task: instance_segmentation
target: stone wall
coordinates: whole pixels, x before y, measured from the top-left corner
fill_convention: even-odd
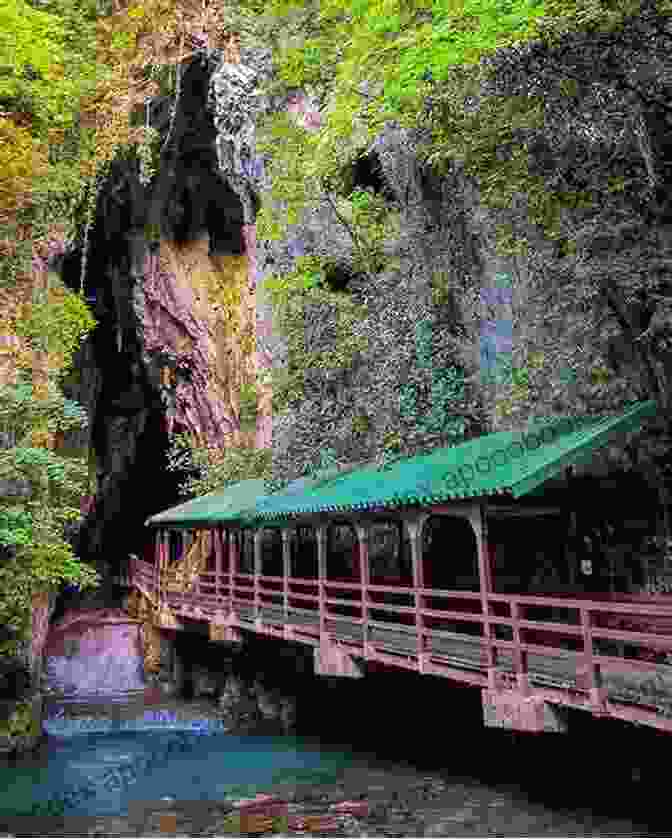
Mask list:
[[[43,669],[43,653],[49,629],[49,623],[56,607],[57,596],[56,592],[44,592],[33,596],[32,623],[30,655],[30,668],[33,685],[39,684]]]
[[[45,649],[46,668],[44,683],[47,692],[61,694],[79,698],[90,696],[126,695],[144,690],[144,681],[140,632],[140,624],[118,609],[69,610],[50,630]]]
[[[148,687],[157,698],[178,696],[181,692],[183,687],[182,668],[182,662],[178,660],[175,654],[175,631],[161,629],[157,631],[158,645],[158,659],[154,671],[149,673],[145,667],[145,679]]]

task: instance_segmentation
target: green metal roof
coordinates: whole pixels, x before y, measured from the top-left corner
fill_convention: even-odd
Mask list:
[[[519,498],[563,471],[566,466],[587,460],[616,434],[637,427],[641,420],[656,413],[656,402],[651,401],[632,405],[616,417],[569,417],[538,419],[523,431],[495,433],[479,437],[455,446],[435,450],[429,454],[400,460],[382,471],[371,466],[321,481],[298,497],[288,497],[282,492],[258,500],[254,510],[243,514],[243,522],[250,524],[259,524],[316,512],[341,512],[437,503],[453,500],[506,494]]]
[[[263,499],[270,497],[266,493],[264,479],[248,479],[231,485],[225,489],[207,494],[149,517],[145,522],[145,526],[163,526],[173,528],[189,528],[201,524],[207,526],[220,522],[231,521],[240,519],[244,511],[248,511]],[[342,466],[318,471],[313,478],[303,477],[289,482],[282,492],[283,496],[300,496],[308,489],[328,478],[354,468],[360,464],[351,464],[346,467]]]
[[[257,500],[265,494],[264,479],[247,479],[220,491],[210,493],[156,514],[146,520],[145,526],[166,526],[177,528],[193,527],[198,524],[211,525],[216,522],[237,519],[243,510],[254,506]]]
[[[151,517],[146,524],[188,527],[197,524],[212,525],[218,522],[237,520],[248,526],[270,526],[302,515],[323,512],[349,512],[446,502],[451,500],[503,495],[520,498],[563,471],[565,467],[588,460],[617,434],[636,428],[644,418],[654,416],[658,407],[654,401],[633,404],[616,416],[540,418],[521,431],[488,434],[454,446],[435,450],[429,454],[399,460],[382,470],[371,464],[322,471],[313,478],[294,481],[281,491],[265,495],[263,481],[243,481],[220,493],[213,493]]]

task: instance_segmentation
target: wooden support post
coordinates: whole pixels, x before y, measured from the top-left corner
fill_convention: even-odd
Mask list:
[[[581,607],[580,612],[583,635],[584,651],[584,667],[586,674],[587,687],[591,701],[593,713],[600,714],[606,711],[607,692],[604,686],[600,664],[593,659],[593,642],[590,609],[586,607]]]
[[[425,587],[423,562],[422,539],[423,527],[430,514],[422,514],[413,518],[405,517],[403,523],[408,533],[411,548],[413,580],[415,613],[416,641],[419,673],[427,672],[428,656],[425,650],[424,623],[422,612],[425,605],[425,597],[418,592]]]
[[[326,625],[326,593],[325,586],[327,578],[327,556],[326,545],[327,531],[325,525],[317,525],[315,529],[318,557],[318,584],[319,606],[320,635],[321,643],[327,640]]]
[[[156,570],[160,566],[162,558],[163,546],[163,531],[159,528],[156,532],[155,540],[154,561],[154,574],[156,575],[157,571]]]
[[[520,605],[514,601],[511,605],[511,616],[513,624],[513,638],[516,646],[514,650],[514,668],[516,676],[518,688],[522,694],[527,694],[529,690],[528,659],[528,655],[526,651],[520,649],[521,640],[519,623],[520,617]]]
[[[166,530],[159,530],[157,538],[157,556],[154,565],[154,586],[155,590],[153,593],[159,600],[161,595],[161,577],[164,564],[165,546],[169,545],[170,531]]]
[[[260,629],[261,619],[260,583],[259,579],[262,571],[262,530],[257,528],[254,532],[254,604],[255,625]]]
[[[204,539],[205,541],[207,531],[202,530],[198,531],[194,530],[193,533],[193,538],[191,542],[190,547],[197,545],[199,552],[204,550]],[[200,573],[195,576],[195,577],[192,589],[196,603],[196,608],[197,612],[200,612],[200,608],[199,604],[201,591],[200,586]],[[200,556],[197,552],[196,557]]]
[[[486,508],[484,504],[479,504],[474,507],[469,519],[476,536],[478,555],[478,564],[483,623],[483,635],[486,646],[486,665],[490,690],[496,690],[496,676],[497,652],[492,643],[494,639],[494,632],[489,622],[490,612],[489,596],[493,591],[493,584],[488,544],[486,513]]]
[[[288,624],[289,616],[289,579],[291,575],[291,531],[284,527],[281,532],[282,538],[283,580],[283,595],[284,617],[284,622]]]
[[[567,484],[567,493],[568,497],[566,514],[568,519],[567,544],[565,554],[565,560],[568,564],[570,585],[574,588],[577,584],[578,574],[578,564],[579,560],[577,552],[577,540],[578,536],[577,515],[572,494],[574,470],[572,466],[565,468],[565,476]]]
[[[228,553],[229,559],[229,621],[236,621],[236,611],[234,602],[235,592],[235,575],[237,574],[239,562],[239,555],[238,550],[239,548],[240,530],[236,529],[229,529],[228,542],[229,549]]]
[[[174,538],[169,530],[166,530],[164,534],[161,569],[161,575],[165,583],[161,585],[161,590],[164,596],[168,595],[165,585],[166,578],[171,556],[171,539]]]
[[[222,560],[222,529],[219,525],[212,530],[213,545],[215,556],[215,594],[217,602],[217,609],[220,605],[219,600],[221,592]]]
[[[364,655],[368,658],[369,654],[370,637],[369,632],[369,592],[368,587],[370,583],[369,555],[369,548],[370,526],[368,523],[361,523],[355,522],[354,525],[357,535],[359,547],[361,594],[361,601]]]

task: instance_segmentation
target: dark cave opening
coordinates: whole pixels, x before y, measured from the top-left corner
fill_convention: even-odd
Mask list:
[[[56,614],[80,604],[119,605],[124,592],[110,580],[132,553],[147,560],[152,558],[155,534],[144,525],[147,517],[185,501],[178,488],[194,471],[168,469],[169,436],[166,419],[167,408],[154,375],[167,361],[153,354],[148,363],[139,333],[134,297],[142,278],[142,252],[160,237],[182,246],[208,232],[210,255],[242,255],[245,251],[243,232],[244,216],[240,198],[220,174],[215,145],[216,131],[207,103],[211,69],[205,56],[197,56],[183,67],[179,103],[173,124],[169,125],[169,106],[174,97],[164,97],[149,107],[149,122],[160,131],[162,150],[158,175],[147,187],[140,183],[137,159],[115,159],[98,195],[93,223],[89,229],[83,293],[98,323],[76,357],[76,372],[61,382],[68,395],[88,409],[91,426],[80,447],[94,451],[97,474],[96,506],[68,536],[79,558],[94,563],[105,579],[100,591],[80,595],[70,589],[60,596]],[[76,243],[52,267],[70,290],[80,291],[85,228],[82,223]]]
[[[349,285],[354,278],[354,275],[347,266],[337,263],[333,263],[326,266],[324,270],[324,281],[329,291],[336,293],[347,293]]]
[[[368,152],[357,157],[352,163],[348,179],[349,192],[359,189],[364,190],[371,190],[375,193],[380,195],[387,201],[396,203],[396,197],[384,176],[379,158],[376,152]]]

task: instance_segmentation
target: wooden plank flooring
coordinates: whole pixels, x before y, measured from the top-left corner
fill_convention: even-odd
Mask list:
[[[653,707],[664,713],[672,713],[672,667],[664,667],[669,674],[653,677],[650,671],[610,670],[604,672],[604,682],[611,700]],[[485,673],[484,655],[478,639],[455,635],[451,637],[429,638],[428,651],[441,657],[449,666],[466,671]],[[575,661],[556,656],[532,654],[528,658],[528,669],[531,683],[543,687],[570,688],[580,689],[575,666],[581,665],[580,655]],[[371,627],[370,640],[380,651],[416,653],[416,636],[413,628],[388,628]],[[328,618],[327,630],[338,640],[362,643],[363,628],[343,618]],[[286,623],[298,626],[317,627],[320,622],[317,612],[307,610],[299,613],[295,609]],[[262,607],[263,620],[281,628],[285,621],[282,607]],[[514,673],[512,654],[503,651],[498,653],[498,669],[506,673]],[[242,606],[238,611],[243,624],[250,622],[250,629],[254,631],[254,606]]]
[[[660,665],[655,673],[644,668],[638,671],[616,666],[603,670],[603,680],[610,700],[649,708],[659,713],[672,716],[672,667]],[[483,654],[478,637],[446,633],[444,637],[429,638],[427,651],[443,664],[465,674],[486,674]],[[540,688],[554,688],[580,691],[580,680],[575,669],[582,664],[579,654],[576,659],[530,653],[528,657],[528,670],[531,684]],[[282,605],[264,605],[261,610],[263,622],[275,627],[280,638],[285,622],[301,634],[296,640],[315,644],[319,643],[319,616],[316,610],[294,608],[286,622]],[[404,653],[413,658],[416,652],[416,635],[413,627],[390,626],[390,628],[370,625],[370,642],[382,653]],[[327,630],[336,640],[361,645],[363,634],[361,626],[341,616],[327,618]],[[235,606],[243,628],[254,631],[254,604]],[[177,614],[206,619],[206,615],[196,616],[180,609],[180,603],[191,605],[200,602],[196,594],[190,598],[168,598],[169,604]],[[514,670],[511,652],[498,651],[498,670],[513,674]],[[207,612],[215,612],[217,606],[215,598],[206,608]],[[357,610],[359,602],[355,602],[352,609]]]

